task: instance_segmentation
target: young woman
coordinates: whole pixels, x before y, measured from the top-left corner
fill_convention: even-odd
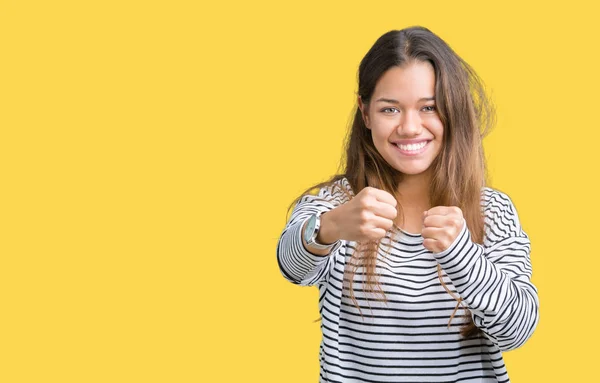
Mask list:
[[[476,74],[443,40],[425,28],[414,27],[398,31],[390,31],[379,38],[363,59],[359,68],[358,103],[347,145],[345,170],[328,181],[311,188],[299,198],[278,243],[277,256],[282,275],[294,284],[319,286],[322,335],[320,354],[321,382],[509,382],[501,353],[521,346],[533,333],[539,317],[537,290],[531,282],[530,243],[520,224],[515,207],[507,195],[485,186],[485,166],[481,138],[494,121],[492,109]]]

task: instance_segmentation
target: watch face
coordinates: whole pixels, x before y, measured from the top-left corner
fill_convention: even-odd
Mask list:
[[[316,216],[312,215],[309,219],[306,225],[304,232],[304,241],[308,243],[312,236],[314,232],[316,221]]]

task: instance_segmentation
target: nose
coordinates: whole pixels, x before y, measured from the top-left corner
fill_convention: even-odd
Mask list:
[[[398,126],[398,133],[403,136],[407,136],[411,137],[416,136],[420,134],[422,129],[421,120],[419,114],[412,111],[407,111],[402,117]]]

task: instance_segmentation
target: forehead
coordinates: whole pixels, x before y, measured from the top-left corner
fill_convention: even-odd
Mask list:
[[[394,99],[404,102],[409,102],[418,100],[422,98],[435,97],[435,73],[432,65],[427,62],[415,61],[404,65],[392,67],[383,74],[378,81],[374,90],[373,99],[376,99],[380,97]]]

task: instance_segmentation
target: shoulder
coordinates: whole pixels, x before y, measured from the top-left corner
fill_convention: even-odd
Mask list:
[[[353,191],[346,177],[342,177],[331,184],[320,190],[321,194],[330,196],[335,199],[346,202],[354,196]]]
[[[482,188],[481,199],[482,208],[487,209],[493,209],[497,211],[510,212],[514,212],[515,210],[514,204],[508,195],[498,190],[488,187]]]
[[[483,187],[481,197],[481,203],[485,220],[485,228],[487,236],[520,236],[524,235],[516,208],[510,197],[506,194],[498,190],[488,187]]]
[[[300,202],[327,202],[334,206],[343,204],[349,201],[354,195],[353,191],[348,181],[344,176],[319,188],[316,194],[306,194],[301,198]]]

